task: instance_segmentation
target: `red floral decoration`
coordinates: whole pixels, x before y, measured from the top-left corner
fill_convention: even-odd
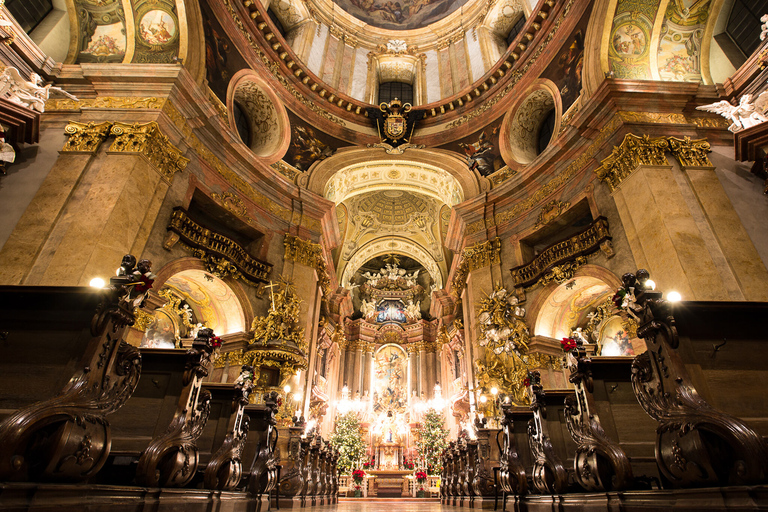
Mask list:
[[[355,481],[358,482],[362,481],[366,474],[363,470],[359,469],[357,469],[352,472],[352,476]]]
[[[423,471],[417,471],[415,474],[415,476],[418,482],[421,482],[419,483],[426,481],[427,477],[427,474]]]
[[[220,337],[216,336],[212,336],[209,341],[212,347],[212,348],[216,349],[221,347],[222,345],[222,341]]]
[[[531,379],[529,377],[525,377],[523,381],[523,385],[526,387],[530,386],[531,382]]]
[[[613,302],[616,308],[621,309],[624,298],[625,297],[627,293],[626,289],[620,287],[612,298],[612,302]]]
[[[150,278],[145,275],[141,275],[139,278],[140,284],[135,285],[135,290],[139,292],[144,292],[152,288],[154,280]]]
[[[573,349],[577,348],[577,344],[575,340],[572,338],[563,338],[561,342],[561,345],[564,352],[568,352]]]

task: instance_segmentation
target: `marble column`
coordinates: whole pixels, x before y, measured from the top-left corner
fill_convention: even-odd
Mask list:
[[[429,393],[427,380],[428,376],[427,360],[426,355],[425,347],[422,341],[419,345],[419,392],[419,396],[424,398],[429,399]]]
[[[364,349],[363,365],[362,380],[363,378],[361,395],[364,396],[371,391],[370,386],[372,366],[374,345],[373,343],[366,343]]]
[[[340,397],[341,390],[347,381],[346,372],[347,353],[346,346],[340,344],[339,357],[339,362],[337,380],[337,391]]]
[[[436,359],[434,350],[434,346],[430,346],[429,350],[426,354],[427,372],[428,377],[427,384],[426,394],[428,399],[433,398],[434,392],[434,387],[437,382],[435,361]]]
[[[352,355],[354,361],[353,370],[351,376],[352,385],[350,387],[351,398],[357,397],[361,390],[363,368],[363,349],[362,344],[358,342]]]
[[[418,353],[414,344],[411,344],[406,347],[409,355],[410,369],[410,378],[409,399],[413,395],[414,391],[418,394],[419,381],[418,362]]]

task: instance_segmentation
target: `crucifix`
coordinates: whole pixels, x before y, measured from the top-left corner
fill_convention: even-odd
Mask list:
[[[270,285],[268,285],[264,286],[264,287],[269,289],[270,293],[272,306],[271,305],[271,310],[275,312],[275,308],[274,293],[272,289],[273,288],[280,285],[276,284],[274,284],[270,279]]]

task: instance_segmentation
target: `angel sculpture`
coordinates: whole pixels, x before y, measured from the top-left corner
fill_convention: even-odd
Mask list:
[[[12,102],[24,107],[43,113],[46,101],[47,101],[51,92],[57,92],[73,100],[78,101],[76,97],[59,88],[50,84],[45,86],[42,85],[43,81],[39,74],[31,73],[29,82],[24,79],[16,68],[12,67],[7,67],[0,76],[0,96]]]
[[[768,91],[760,94],[752,104],[752,94],[745,94],[740,98],[739,105],[735,106],[728,101],[724,100],[710,104],[696,107],[697,110],[707,111],[719,114],[732,122],[728,129],[733,133],[755,126],[768,120],[768,118],[763,113],[768,106]]]

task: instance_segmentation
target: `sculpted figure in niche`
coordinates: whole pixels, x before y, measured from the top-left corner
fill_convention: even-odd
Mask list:
[[[13,67],[7,67],[0,76],[0,96],[12,102],[24,107],[43,113],[47,101],[51,92],[58,92],[73,100],[77,101],[77,98],[58,87],[55,87],[50,84],[46,86],[42,86],[42,78],[37,73],[31,73],[29,81],[24,80],[17,69]]]

